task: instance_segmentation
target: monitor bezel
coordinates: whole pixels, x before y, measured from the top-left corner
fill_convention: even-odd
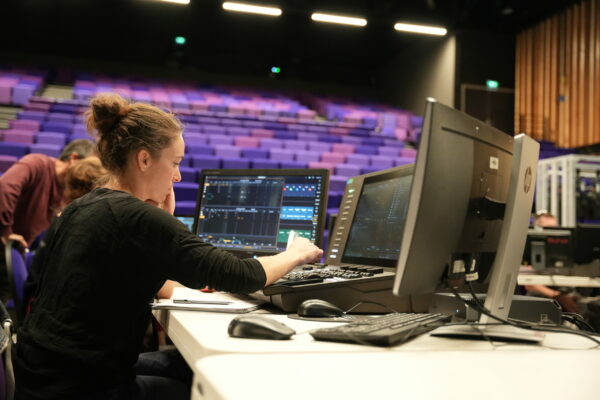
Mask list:
[[[306,169],[205,169],[201,171],[199,179],[199,187],[194,215],[193,233],[198,236],[199,216],[201,207],[202,191],[201,189],[204,185],[205,180],[207,176],[246,176],[250,177],[267,176],[306,176],[310,175],[315,176],[321,176],[323,184],[321,192],[320,204],[321,206],[318,212],[318,219],[317,230],[314,244],[321,248],[322,246],[327,208],[327,196],[329,188],[329,179],[330,171],[327,169]],[[255,250],[231,249],[222,249],[243,258],[258,256],[267,256],[277,254],[277,252],[271,252]]]

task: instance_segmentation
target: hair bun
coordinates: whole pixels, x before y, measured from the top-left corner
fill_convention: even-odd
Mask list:
[[[130,106],[128,102],[119,95],[114,93],[103,93],[97,95],[91,99],[90,106],[90,112],[87,118],[88,129],[91,130],[96,129],[101,135],[112,131],[122,117],[124,117],[130,111]]]

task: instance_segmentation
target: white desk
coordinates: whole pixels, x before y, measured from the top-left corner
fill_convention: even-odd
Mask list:
[[[597,400],[600,396],[600,353],[595,351],[522,351],[463,351],[375,352],[298,354],[224,355],[207,357],[196,363],[192,400],[238,399],[285,400],[328,399],[385,399],[462,400],[467,399],[506,400],[518,399]]]
[[[323,326],[332,326],[332,323],[294,320],[284,315],[271,316],[298,331],[291,341],[276,341],[232,338],[227,335],[227,326],[235,314],[164,310],[153,312],[190,366],[195,367],[194,399],[330,398],[335,394],[336,398],[371,398],[400,397],[404,391],[397,392],[397,386],[405,382],[409,388],[407,393],[417,394],[416,398],[458,398],[466,395],[462,388],[474,388],[485,398],[543,398],[537,393],[547,393],[546,398],[557,398],[555,390],[566,395],[560,398],[597,399],[600,395],[600,351],[590,350],[596,344],[582,337],[559,333],[548,334],[542,345],[507,344],[439,338],[423,335],[405,344],[390,348],[369,347],[360,345],[314,341],[306,331]],[[441,395],[447,387],[453,387],[454,397]],[[340,379],[344,379],[347,385],[338,393]],[[305,381],[314,382],[298,389],[299,383]],[[583,396],[578,396],[579,387],[584,388]],[[385,391],[373,396],[373,389]],[[203,395],[196,388],[198,382],[201,386]],[[494,397],[498,392],[504,396]],[[373,385],[378,381],[382,386]]]
[[[539,285],[556,286],[579,287],[600,287],[600,278],[596,277],[571,276],[557,275],[546,275],[524,274],[518,274],[518,285]]]

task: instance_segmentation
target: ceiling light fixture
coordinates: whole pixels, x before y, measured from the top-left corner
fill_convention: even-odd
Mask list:
[[[348,17],[329,14],[317,13],[313,13],[310,18],[315,21],[333,23],[349,25],[365,27],[367,24],[367,20],[363,18]]]
[[[160,0],[158,1],[173,3],[186,5],[190,3],[190,0]]]
[[[432,35],[443,36],[447,34],[447,29],[442,27],[421,25],[402,23],[397,23],[393,26],[395,30],[400,31],[416,33]]]
[[[222,6],[224,10],[250,13],[266,15],[273,16],[279,16],[282,14],[282,10],[278,8],[261,6],[249,4],[232,2],[224,2]]]

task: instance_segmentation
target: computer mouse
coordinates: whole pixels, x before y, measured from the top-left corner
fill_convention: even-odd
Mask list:
[[[296,333],[293,329],[278,321],[262,315],[250,314],[240,315],[232,319],[228,327],[228,333],[231,337],[244,338],[283,340],[289,339]]]
[[[340,317],[344,315],[344,311],[338,307],[331,303],[324,300],[316,299],[308,299],[301,303],[298,308],[297,314],[302,317]]]

